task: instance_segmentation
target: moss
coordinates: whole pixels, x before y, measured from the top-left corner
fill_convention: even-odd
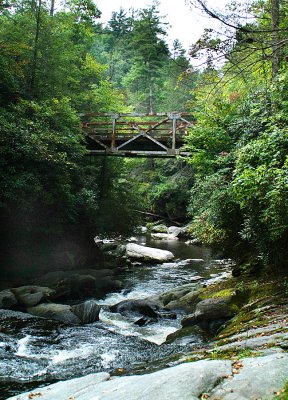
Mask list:
[[[288,400],[288,381],[285,386],[278,392],[276,394],[274,398],[276,400]]]
[[[233,288],[227,287],[229,288],[225,288],[218,291],[214,291],[206,290],[208,291],[203,290],[199,296],[201,300],[207,299],[210,298],[221,298],[230,297],[233,295],[235,295],[235,288]]]
[[[228,322],[215,339],[220,339],[217,345],[227,343],[229,337],[247,329],[252,327],[254,328],[263,326],[271,321],[274,313],[267,310],[267,306],[272,307],[275,305],[277,311],[277,306],[286,303],[284,279],[280,277],[271,277],[262,276],[257,278],[249,276],[239,278],[232,278],[222,283],[216,284],[208,288],[204,295],[201,292],[201,296],[210,297],[216,297],[228,293],[232,294],[231,305],[232,309],[236,316]]]
[[[246,349],[239,349],[241,350],[235,349],[231,349],[223,351],[217,350],[217,348],[209,352],[206,353],[208,358],[215,360],[216,359],[230,359],[239,360],[244,358],[260,356],[258,355],[260,354],[248,348]]]

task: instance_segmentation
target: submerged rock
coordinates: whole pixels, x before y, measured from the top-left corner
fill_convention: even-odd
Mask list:
[[[126,247],[126,253],[128,257],[136,259],[142,259],[146,261],[151,261],[164,262],[172,260],[175,256],[170,251],[153,248],[139,245],[133,243],[129,243]]]

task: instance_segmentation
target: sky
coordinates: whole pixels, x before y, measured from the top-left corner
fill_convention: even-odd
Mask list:
[[[191,9],[185,0],[160,0],[160,5],[159,10],[161,16],[166,16],[165,21],[169,23],[170,26],[168,30],[168,41],[171,45],[174,39],[179,39],[184,48],[188,50],[191,44],[196,42],[205,27],[215,27],[215,22],[206,17],[203,16],[199,10]],[[94,0],[96,4],[102,13],[101,22],[105,23],[110,19],[112,11],[119,11],[120,7],[121,7],[127,10],[132,7],[136,9],[143,8],[152,5],[153,0]],[[223,9],[228,0],[216,0],[208,0],[207,4],[212,6],[215,10],[215,2],[217,5],[217,9]]]

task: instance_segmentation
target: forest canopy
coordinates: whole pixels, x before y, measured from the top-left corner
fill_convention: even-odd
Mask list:
[[[64,7],[57,7],[54,0],[0,1],[0,164],[0,227],[2,242],[3,264],[32,263],[31,251],[50,254],[60,242],[86,242],[98,234],[128,234],[139,222],[138,209],[165,216],[168,220],[189,223],[190,234],[221,253],[234,258],[250,269],[271,265],[276,268],[286,264],[288,253],[288,175],[287,89],[288,85],[287,61],[288,53],[288,3],[283,0],[255,0],[247,2],[231,2],[224,13],[210,8],[204,0],[190,0],[186,3],[199,9],[223,25],[221,34],[207,27],[202,36],[186,53],[178,39],[169,47],[167,37],[167,21],[159,13],[157,2],[140,10],[114,10],[106,27],[99,23],[101,11],[93,0],[67,0]],[[188,132],[185,146],[190,155],[187,159],[167,160],[126,160],[89,157],[80,127],[80,112],[167,112],[186,111],[191,113],[197,122]]]

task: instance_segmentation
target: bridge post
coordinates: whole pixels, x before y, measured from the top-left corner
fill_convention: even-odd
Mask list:
[[[172,121],[172,151],[175,152],[176,146],[176,139],[177,125],[177,121],[180,117],[180,114],[172,113],[168,115],[170,116],[169,117]]]
[[[116,147],[116,122],[118,117],[119,119],[119,115],[118,114],[114,114],[113,116],[112,114],[112,128],[111,143],[111,147],[112,153],[113,151]]]

